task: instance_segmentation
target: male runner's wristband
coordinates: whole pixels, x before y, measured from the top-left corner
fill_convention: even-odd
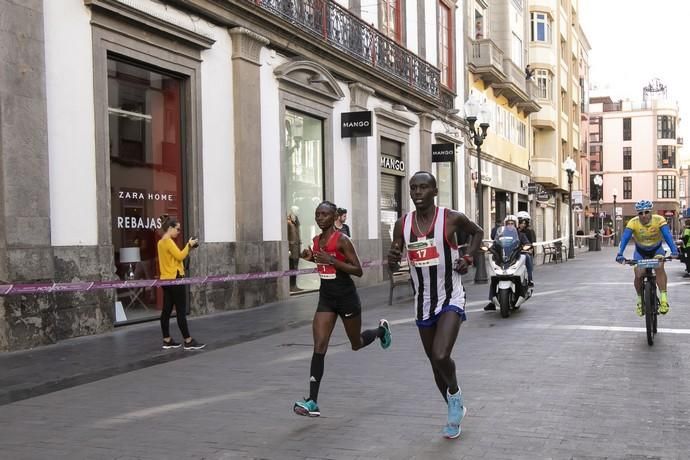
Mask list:
[[[462,257],[468,265],[473,265],[473,258],[471,255],[465,254],[467,255],[463,255]]]

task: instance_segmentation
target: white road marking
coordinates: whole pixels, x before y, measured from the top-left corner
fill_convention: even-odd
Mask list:
[[[637,333],[642,332],[646,332],[646,328],[642,327],[603,326],[587,325],[565,325],[543,324],[531,324],[528,323],[517,325],[517,327],[528,328],[547,329],[570,330],[604,331],[609,332],[609,331],[616,332],[633,332]],[[681,329],[659,328],[658,333],[681,334],[690,334],[690,329]]]

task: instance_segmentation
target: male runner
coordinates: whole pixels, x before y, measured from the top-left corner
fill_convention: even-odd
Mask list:
[[[401,217],[395,224],[392,243],[387,260],[392,271],[397,270],[401,257],[401,250],[405,247],[410,267],[410,272],[415,288],[415,317],[424,350],[431,363],[437,386],[448,404],[448,422],[442,433],[447,438],[457,438],[461,431],[460,424],[466,412],[461,391],[457,381],[455,364],[451,355],[461,324],[465,319],[465,294],[460,275],[466,273],[473,260],[472,254],[477,252],[482,242],[483,230],[462,213],[435,205],[434,200],[438,193],[436,179],[430,172],[421,171],[414,174],[409,182],[410,194],[416,210]],[[460,257],[454,234],[463,233],[473,237],[466,256]]]

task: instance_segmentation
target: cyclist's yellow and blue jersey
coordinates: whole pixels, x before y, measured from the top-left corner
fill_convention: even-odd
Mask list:
[[[632,232],[632,236],[637,246],[643,249],[651,249],[656,247],[663,242],[662,227],[667,225],[667,221],[663,216],[657,215],[652,215],[649,225],[643,225],[640,221],[639,217],[632,218],[627,224],[626,229],[630,229]]]
[[[663,255],[664,251],[662,247],[662,241],[666,242],[672,254],[677,254],[678,250],[674,242],[665,218],[659,215],[652,215],[650,221],[647,225],[642,224],[639,217],[635,217],[629,221],[623,233],[619,250],[619,254],[622,255],[630,239],[633,238],[635,242],[635,259],[648,258],[656,254]]]

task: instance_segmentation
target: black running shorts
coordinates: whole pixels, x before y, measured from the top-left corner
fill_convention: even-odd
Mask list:
[[[342,318],[348,319],[356,317],[361,314],[361,303],[356,288],[345,292],[333,293],[320,291],[317,312],[332,312],[337,314]]]

